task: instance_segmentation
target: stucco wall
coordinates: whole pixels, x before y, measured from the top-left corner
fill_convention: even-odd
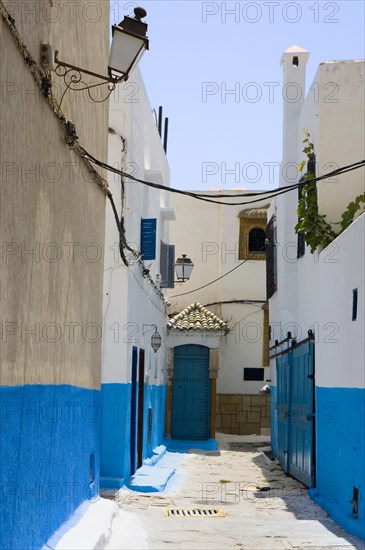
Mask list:
[[[316,385],[322,387],[338,387],[365,388],[365,377],[364,366],[365,362],[363,337],[365,330],[364,295],[364,285],[365,277],[364,266],[365,230],[365,214],[363,214],[336,239],[337,251],[335,263],[327,262],[320,263],[317,270],[317,294],[318,322],[320,328],[331,322],[331,332],[319,334],[316,356],[318,366],[316,378]],[[357,319],[352,321],[353,289],[358,289],[358,298]],[[356,250],[353,248],[356,242]]]
[[[297,191],[273,200],[268,217],[276,216],[278,273],[277,291],[270,300],[271,344],[286,337],[288,331],[299,340],[306,338],[308,329],[313,329],[315,336],[315,450],[316,484],[310,493],[340,525],[350,532],[364,538],[364,502],[362,497],[364,486],[363,452],[364,446],[364,347],[363,343],[364,323],[363,297],[364,279],[364,213],[327,247],[311,255],[307,246],[303,257],[296,259],[297,236],[294,231],[297,214]],[[363,61],[325,63],[320,65],[300,114],[294,110],[290,114],[284,107],[284,131],[297,131],[298,139],[295,152],[288,146],[282,156],[297,164],[307,159],[302,151],[303,127],[308,128],[316,155],[318,176],[333,169],[362,159],[364,150],[363,103]],[[327,215],[327,221],[338,222],[347,204],[364,190],[363,169],[318,183],[319,213]],[[276,361],[271,360],[272,446],[274,454],[278,457],[278,441]],[[352,505],[354,487],[359,490],[359,517],[354,517]],[[358,308],[356,320],[352,320],[353,289],[358,289]]]
[[[109,2],[94,2],[94,7],[100,8],[98,20],[90,23],[91,12],[81,14],[88,1],[73,2],[76,11],[72,20],[65,10],[65,3],[44,1],[6,2],[23,46],[27,48],[26,61],[3,19],[0,23],[1,81],[0,115],[0,212],[1,256],[0,269],[1,291],[1,337],[0,390],[1,410],[7,413],[1,418],[0,477],[7,494],[1,505],[1,548],[40,548],[84,500],[98,495],[100,461],[99,444],[102,302],[105,195],[80,158],[65,142],[65,133],[51,105],[42,94],[29,69],[39,64],[40,44],[44,42],[52,45],[64,60],[103,73],[107,70],[109,43]],[[84,94],[67,92],[59,113],[72,120],[81,144],[103,161],[107,158],[107,103],[97,104],[87,101]],[[60,80],[52,73],[52,91],[55,101],[61,97]]]
[[[100,384],[102,260],[103,251],[105,197],[78,157],[64,142],[64,135],[50,108],[35,83],[5,24],[1,21],[0,45],[2,56],[0,71],[2,81],[0,164],[2,170],[1,193],[1,236],[2,243],[1,292],[3,331],[1,385],[38,383],[65,383],[95,388]],[[66,16],[51,24],[44,16],[36,26],[32,15],[23,11],[40,2],[20,3],[14,13],[15,23],[22,39],[38,63],[40,42],[45,41],[57,46],[66,58],[105,71],[108,57],[108,14],[102,1],[102,18],[95,25],[80,18],[71,25]],[[82,144],[100,159],[106,158],[107,128],[107,104],[93,104],[69,91],[63,103],[65,115],[72,118]],[[84,47],[74,43],[83,35]],[[99,38],[95,49],[95,32]]]
[[[127,268],[121,260],[118,246],[119,238],[111,206],[106,204],[106,230],[104,296],[104,311],[105,325],[103,350],[104,355],[103,382],[130,382],[130,363],[132,346],[136,346],[146,349],[146,368],[151,363],[154,369],[154,359],[158,358],[158,377],[153,379],[157,383],[163,382],[164,344],[155,356],[149,342],[154,329],[142,325],[155,324],[164,340],[166,333],[166,307],[164,299],[148,279],[142,276],[142,270],[131,253],[125,249],[126,256],[131,265]],[[169,169],[141,75],[137,67],[127,84],[120,84],[111,98],[109,121],[110,130],[109,139],[109,163],[115,165],[139,178],[150,181],[157,180],[164,185],[169,185]],[[160,240],[169,243],[169,226],[172,222],[164,221],[160,208],[168,205],[167,193],[124,178],[124,197],[120,176],[109,174],[108,180],[118,211],[123,215],[127,241],[134,250],[140,251],[140,228],[141,218],[157,218],[156,260],[145,260],[145,265],[149,270],[152,279],[156,282],[156,274],[160,272]],[[130,101],[131,88],[136,96]]]
[[[132,389],[132,360],[133,348],[145,350],[143,458],[150,456],[163,437],[165,410],[166,334],[166,305],[163,294],[156,283],[157,275],[160,271],[160,240],[169,243],[169,222],[164,220],[160,208],[168,206],[167,193],[124,178],[123,186],[119,175],[108,174],[108,181],[119,215],[123,215],[126,240],[135,251],[140,251],[141,218],[156,218],[156,259],[144,261],[144,265],[153,281],[143,276],[142,267],[130,251],[125,248],[125,255],[130,265],[126,267],[119,254],[119,236],[111,206],[106,204],[106,225],[104,279],[104,319],[102,380],[103,402],[103,417],[101,443],[101,466],[102,484],[106,487],[118,487],[131,475],[131,448],[135,447],[135,442],[131,441],[133,430],[131,412],[133,398]],[[143,180],[169,185],[169,168],[140,72],[137,67],[126,84],[120,84],[110,98],[108,163]],[[151,346],[151,337],[155,330],[155,325],[162,339],[160,350],[155,353]],[[152,423],[151,438],[148,442],[148,425],[149,409],[152,409]],[[119,412],[115,418],[115,406]]]
[[[319,122],[319,137],[318,150],[319,176],[336,168],[362,160],[364,156],[365,128],[363,123],[365,116],[364,108],[365,61],[338,61],[322,63],[317,73],[321,89],[327,91],[320,103]],[[325,180],[319,184],[318,191],[319,213],[327,215],[327,220],[331,223],[336,223],[341,220],[341,216],[348,204],[365,191],[365,183],[363,170],[359,169],[329,180]]]

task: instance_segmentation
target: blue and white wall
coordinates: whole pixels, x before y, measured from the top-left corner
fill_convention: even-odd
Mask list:
[[[131,415],[132,397],[132,361],[134,348],[138,356],[141,348],[145,353],[143,458],[151,456],[153,449],[161,442],[164,435],[165,408],[166,334],[166,302],[163,291],[160,287],[160,241],[168,243],[168,230],[169,220],[174,219],[174,213],[168,206],[168,194],[129,180],[125,178],[123,194],[120,177],[110,174],[109,187],[113,195],[119,214],[123,216],[127,242],[138,253],[141,249],[141,219],[156,219],[156,258],[140,262],[130,251],[124,250],[129,264],[127,268],[120,258],[118,246],[119,238],[110,204],[106,208],[106,225],[104,287],[104,313],[102,391],[101,472],[103,486],[118,488],[131,475],[131,462],[130,458],[131,436],[134,432]],[[144,180],[169,185],[169,170],[165,154],[139,69],[135,69],[127,84],[120,84],[111,97],[109,127],[109,163]],[[162,337],[161,348],[155,353],[151,346],[151,337],[154,331],[153,324]],[[150,443],[148,439],[148,427],[149,409],[152,409],[152,426]],[[149,273],[145,277],[142,270],[147,269]]]
[[[364,465],[365,447],[365,358],[364,341],[365,327],[364,294],[365,269],[363,252],[365,248],[365,213],[354,222],[332,243],[336,248],[336,254],[333,259],[335,263],[323,262],[318,270],[318,287],[317,300],[319,328],[331,325],[331,333],[319,335],[319,340],[316,346],[316,380],[315,395],[317,416],[316,427],[316,487],[310,491],[310,495],[346,530],[365,540],[365,469]],[[358,489],[359,504],[358,517],[354,517],[352,504],[354,488]],[[353,290],[358,291],[356,319],[353,319]]]
[[[1,250],[0,275],[1,297],[0,322],[0,548],[5,549],[40,549],[58,528],[68,519],[82,502],[97,495],[99,491],[101,394],[100,390],[102,311],[102,294],[105,196],[94,177],[89,174],[83,160],[65,143],[65,134],[50,105],[38,87],[9,29],[4,15],[0,20],[1,82],[12,83],[13,92],[0,102],[0,164],[13,167],[1,180],[0,219]],[[59,16],[59,4],[47,2],[47,17],[40,17],[37,25],[33,16],[40,7],[40,3],[30,1],[25,4],[6,2],[22,41],[33,60],[32,68],[39,62],[40,42],[48,43],[59,50],[61,58],[85,67],[92,67],[98,73],[104,73],[108,61],[109,45],[109,11],[104,9],[104,0],[94,2],[101,17],[96,22],[82,16],[82,2],[73,20]],[[87,100],[84,94],[69,91],[64,97],[61,113],[74,123],[80,144],[101,159],[107,157],[108,103],[97,105]],[[63,82],[52,72],[54,100],[59,100],[63,90]],[[75,48],[75,33],[83,37],[83,49]]]
[[[268,217],[276,216],[277,236],[276,248],[278,265],[277,291],[270,300],[271,344],[286,337],[288,330],[299,340],[306,338],[309,328],[315,332],[315,360],[316,446],[315,450],[316,486],[309,493],[343,528],[353,534],[365,539],[365,495],[364,442],[365,438],[364,309],[364,230],[365,214],[359,213],[353,223],[326,248],[311,254],[307,246],[304,256],[297,260],[296,253],[297,236],[294,231],[297,215],[297,191],[293,192],[273,200]],[[364,77],[364,61],[325,62],[319,66],[311,90],[299,109],[284,101],[284,134],[283,169],[290,163],[298,165],[305,159],[302,128],[308,128],[316,155],[317,177],[336,168],[362,159],[364,147],[364,128],[362,123],[364,110],[363,97],[360,92]],[[363,169],[318,183],[318,196],[319,210],[335,228],[349,202],[364,191]],[[284,53],[284,85],[290,82],[304,93],[306,54],[295,47]],[[278,456],[276,364],[272,359],[271,366],[272,447],[274,455]],[[358,517],[353,512],[354,488],[358,489]],[[353,296],[356,289],[358,294],[356,319],[353,320]],[[328,101],[329,82],[336,94]],[[299,56],[299,67],[291,64],[293,56]],[[289,142],[289,137],[296,135],[294,148]],[[282,186],[293,182],[282,180]],[[318,90],[318,95],[313,94],[314,89]]]

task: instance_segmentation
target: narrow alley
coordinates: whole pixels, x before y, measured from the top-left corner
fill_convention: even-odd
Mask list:
[[[181,462],[163,493],[143,493],[122,489],[113,496],[120,509],[119,515],[114,520],[111,537],[107,546],[107,550],[174,549],[248,549],[252,550],[301,549],[364,549],[364,543],[341,530],[318,505],[307,496],[307,488],[290,476],[285,475],[276,461],[270,459],[269,438],[264,436],[245,436],[217,434],[219,451],[205,451],[197,450],[181,456]],[[190,515],[192,509],[219,510],[215,518],[210,515]]]
[[[0,550],[365,550],[365,155],[365,26],[365,3],[355,0],[278,2],[147,0],[142,5],[125,0],[0,0],[0,521]]]

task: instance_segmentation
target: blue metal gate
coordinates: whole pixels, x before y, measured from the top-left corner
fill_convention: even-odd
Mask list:
[[[290,396],[290,380],[291,358],[290,353],[279,356],[276,360],[277,364],[277,384],[278,392],[277,396],[278,424],[278,444],[279,461],[285,471],[288,472],[288,460],[289,438],[289,418]]]
[[[211,385],[209,375],[209,348],[203,346],[190,344],[188,345],[179,346],[174,349],[174,372],[172,390],[171,419],[171,436],[174,439],[185,440],[205,440],[209,439],[210,431],[210,401]]]
[[[276,360],[278,397],[277,403],[278,417],[278,439],[279,461],[285,471],[293,476],[309,487],[314,486],[314,365],[314,345],[313,341],[309,340],[296,344],[281,354]]]

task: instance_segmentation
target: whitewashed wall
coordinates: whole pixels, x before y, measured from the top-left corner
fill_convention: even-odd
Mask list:
[[[335,240],[336,250],[335,256],[331,250],[331,261],[324,261],[318,264],[317,271],[317,318],[319,327],[318,342],[316,349],[316,361],[318,365],[316,380],[316,385],[322,387],[353,388],[365,388],[365,374],[364,370],[365,358],[364,338],[365,328],[364,295],[365,267],[364,261],[365,239],[365,214],[363,214]],[[353,289],[358,289],[358,308],[356,321],[352,321],[352,307]],[[327,249],[321,253],[326,254]]]
[[[360,90],[363,82],[364,63],[359,61],[322,63],[319,67],[299,114],[296,106],[292,111],[284,103],[284,133],[297,131],[296,152],[290,144],[283,153],[283,163],[294,163],[298,165],[307,158],[303,151],[304,127],[309,131],[316,155],[317,176],[322,175],[336,168],[363,159],[364,129],[360,116],[364,108]],[[322,295],[318,285],[318,278],[323,269],[337,277],[339,266],[339,243],[342,241],[337,239],[324,250],[311,254],[307,246],[304,256],[297,261],[296,255],[297,239],[294,229],[297,219],[297,209],[298,197],[296,190],[274,199],[267,218],[276,215],[277,225],[278,290],[270,300],[270,322],[272,326],[272,340],[285,338],[288,329],[300,339],[306,337],[308,329],[314,327],[320,339],[331,338],[332,330],[330,315],[322,311],[319,306]],[[329,222],[339,221],[348,203],[364,190],[363,168],[332,179],[318,183],[319,212],[326,215]],[[297,85],[303,85],[303,75],[298,71]],[[287,77],[284,69],[284,86]],[[289,184],[282,179],[282,185]],[[275,381],[275,372],[271,374]],[[301,70],[305,72],[305,64]],[[293,78],[292,71],[289,78]],[[339,230],[338,224],[335,229]]]
[[[186,253],[194,263],[191,279],[182,285],[176,285],[174,290],[169,290],[170,313],[177,313],[194,302],[199,302],[228,323],[231,331],[221,339],[219,357],[219,375],[216,388],[218,393],[257,393],[262,386],[263,382],[249,382],[243,380],[243,367],[262,367],[263,351],[262,331],[263,321],[262,303],[266,298],[266,261],[248,261],[236,270],[219,281],[200,290],[196,289],[220,277],[243,261],[238,259],[239,227],[238,213],[251,206],[226,206],[207,203],[174,194],[171,198],[171,204],[176,212],[177,220],[171,227],[171,242],[175,243],[177,256]],[[258,304],[223,304],[222,301],[257,300]],[[267,200],[252,205],[257,208],[269,203]],[[224,200],[241,203],[244,199],[231,199]]]
[[[314,330],[315,340],[315,487],[308,492],[344,530],[365,540],[364,520],[365,514],[364,500],[360,497],[357,514],[352,507],[356,491],[363,495],[364,481],[364,393],[365,387],[364,358],[364,279],[365,213],[358,214],[354,222],[324,249],[312,254],[307,246],[302,258],[296,259],[297,237],[294,230],[297,219],[298,194],[296,190],[273,201],[268,218],[275,215],[277,228],[277,252],[278,270],[277,291],[270,300],[270,318],[272,341],[285,339],[288,330],[299,340],[306,339],[308,329]],[[356,61],[336,62],[320,64],[303,106],[299,110],[284,103],[284,142],[283,161],[298,164],[307,159],[303,151],[303,128],[308,128],[316,157],[316,176],[322,175],[336,168],[362,160],[364,151],[364,62]],[[339,221],[348,204],[364,191],[364,168],[317,183],[319,214],[325,214],[335,230],[340,231]],[[279,457],[276,366],[274,358],[271,362],[271,428],[273,453]],[[353,319],[353,292],[357,288],[357,319]],[[297,86],[303,85],[305,74],[290,72],[297,75]],[[328,486],[334,487],[335,499],[328,497]],[[296,133],[295,148],[289,138]],[[288,75],[284,69],[284,86]]]
[[[106,232],[104,292],[103,383],[126,383],[130,381],[131,354],[133,346],[145,349],[146,382],[153,384],[161,384],[164,380],[166,324],[166,305],[158,287],[142,276],[140,265],[135,261],[129,252],[125,250],[126,257],[133,262],[128,269],[120,258],[118,247],[119,238],[111,206],[107,204],[106,216],[107,220]],[[131,76],[128,82],[120,85],[111,97],[109,127],[109,163],[144,180],[169,185],[169,169],[166,158],[141,76],[138,67]],[[156,260],[145,260],[145,266],[149,269],[152,280],[156,283],[156,276],[160,271],[160,239],[168,244],[168,221],[164,221],[160,208],[168,205],[167,193],[156,190],[126,178],[123,209],[127,241],[133,249],[140,250],[140,218],[157,218]],[[118,211],[121,212],[122,198],[120,176],[109,174],[108,180]],[[151,347],[150,342],[154,329],[146,325],[155,325],[163,340],[160,350],[155,354]]]

